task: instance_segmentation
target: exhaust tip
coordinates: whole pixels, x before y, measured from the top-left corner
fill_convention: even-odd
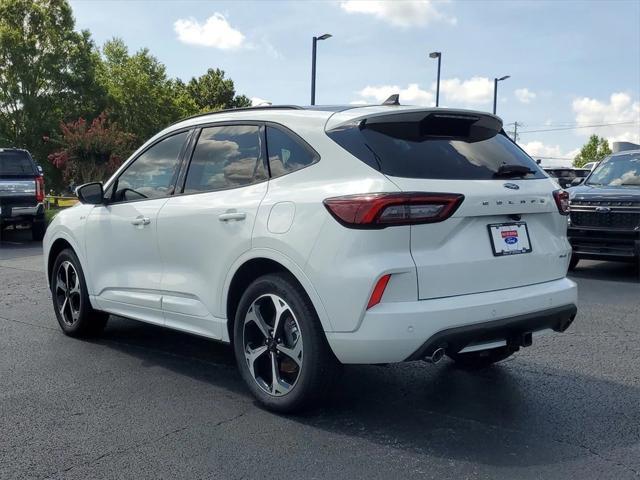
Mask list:
[[[425,357],[424,359],[426,362],[435,364],[442,360],[445,354],[445,352],[444,348],[439,347],[434,350],[431,354],[431,355]]]

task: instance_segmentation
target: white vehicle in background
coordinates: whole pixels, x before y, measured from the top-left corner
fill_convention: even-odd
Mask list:
[[[601,162],[595,161],[591,162],[589,162],[585,164],[580,168],[585,169],[586,169],[591,171]]]
[[[544,331],[564,331],[576,316],[577,288],[566,276],[571,250],[567,237],[568,196],[502,131],[502,120],[490,114],[471,111],[384,105],[361,107],[259,107],[201,115],[172,125],[148,141],[105,184],[91,183],[77,189],[81,204],[58,214],[47,231],[44,246],[47,276],[59,325],[67,335],[78,336],[100,332],[110,313],[231,343],[242,375],[253,394],[271,410],[288,411],[304,408],[324,396],[342,364],[375,364],[425,359],[435,363],[446,354],[461,366],[474,368],[500,361],[532,343],[533,336]]]

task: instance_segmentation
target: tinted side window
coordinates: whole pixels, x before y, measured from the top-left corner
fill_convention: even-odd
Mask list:
[[[213,191],[248,185],[268,179],[262,155],[261,138],[259,127],[250,125],[234,125],[203,128],[194,151],[186,178],[185,193]]]
[[[174,189],[179,163],[179,156],[189,132],[183,132],[167,138],[155,144],[139,156],[133,162],[118,178],[115,185],[116,190],[112,202],[118,202],[146,199],[162,198],[171,195]]]
[[[272,177],[277,177],[294,171],[300,169],[317,161],[317,155],[312,152],[289,134],[279,129],[267,126],[266,130],[267,142],[267,148],[271,173]]]

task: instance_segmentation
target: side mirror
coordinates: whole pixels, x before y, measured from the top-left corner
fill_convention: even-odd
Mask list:
[[[38,165],[37,164],[37,169],[40,175],[43,175],[43,170],[42,166]]]
[[[81,203],[86,204],[95,205],[99,205],[104,203],[104,196],[103,187],[102,183],[98,182],[92,182],[79,186],[76,190],[76,194]]]
[[[583,183],[584,179],[585,178],[577,177],[572,180],[570,185],[573,186],[577,186]]]

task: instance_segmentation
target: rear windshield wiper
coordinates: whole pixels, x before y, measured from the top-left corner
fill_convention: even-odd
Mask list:
[[[513,165],[507,164],[499,167],[497,171],[493,175],[494,177],[499,178],[521,177],[525,176],[529,174],[533,174],[536,172],[525,166],[521,165]]]

